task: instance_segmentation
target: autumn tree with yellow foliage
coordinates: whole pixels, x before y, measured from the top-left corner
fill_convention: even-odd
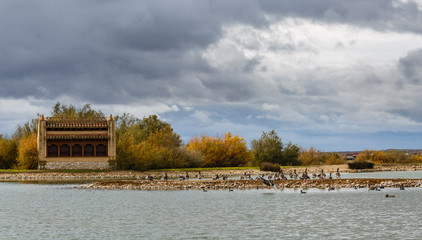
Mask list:
[[[251,156],[248,150],[245,139],[237,135],[233,135],[229,132],[225,133],[223,137],[214,137],[203,135],[202,134],[201,138],[195,137],[192,138],[187,145],[187,149],[193,152],[198,152],[202,154],[204,161],[204,167],[227,167],[240,166],[248,164],[251,160]]]
[[[18,152],[17,147],[18,145],[16,140],[15,139],[11,139],[5,138],[4,137],[0,135],[0,168],[3,169],[11,168],[16,164],[17,152]]]
[[[36,169],[38,164],[38,153],[36,140],[37,138],[35,132],[27,137],[22,138],[19,142],[18,150],[17,167],[20,169]]]
[[[155,115],[153,115],[139,119],[129,114],[124,114],[116,117],[117,127],[116,133],[117,139],[117,168],[122,169],[127,169],[142,170],[166,168],[198,167],[202,165],[202,157],[199,153],[188,151],[183,144],[178,134],[174,132],[170,124],[161,120]]]
[[[326,153],[313,147],[308,148],[310,149],[301,148],[299,155],[299,161],[304,165],[329,165],[344,164],[345,162],[345,158],[339,154],[337,153]]]

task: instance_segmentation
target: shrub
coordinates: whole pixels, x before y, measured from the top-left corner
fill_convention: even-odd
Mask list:
[[[280,165],[278,163],[262,162],[260,165],[260,170],[263,171],[280,172]]]
[[[372,169],[374,167],[374,163],[366,161],[353,161],[355,162],[348,163],[349,170],[350,169]]]

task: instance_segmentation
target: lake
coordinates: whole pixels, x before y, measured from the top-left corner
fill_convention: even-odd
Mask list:
[[[221,190],[204,192],[200,191],[141,191],[119,190],[88,190],[71,188],[75,185],[43,185],[15,183],[0,183],[0,215],[1,239],[318,239],[419,239],[422,235],[422,210],[421,206],[422,188],[407,188],[403,191],[393,188],[380,191],[369,191],[365,189],[344,189],[332,191],[309,189],[305,195],[292,189],[278,190],[236,190],[231,192]],[[396,198],[385,198],[385,194],[394,194]]]

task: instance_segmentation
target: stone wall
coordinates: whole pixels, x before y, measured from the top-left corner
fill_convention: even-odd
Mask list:
[[[95,169],[106,170],[111,168],[109,163],[107,162],[45,162],[40,168],[49,170],[68,169]]]

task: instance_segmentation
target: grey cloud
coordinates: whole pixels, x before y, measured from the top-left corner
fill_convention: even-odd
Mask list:
[[[358,0],[354,1],[344,0],[322,0],[318,1],[312,0],[282,1],[278,0],[260,0],[260,7],[265,11],[272,14],[276,17],[282,18],[289,17],[295,17],[308,19],[330,23],[340,23],[356,25],[369,28],[373,28],[381,31],[388,30],[401,32],[406,31],[418,33],[422,33],[422,12],[418,9],[418,5],[413,1],[379,0]]]
[[[205,2],[193,0],[169,1],[150,1],[65,1],[61,2],[53,1],[1,1],[0,6],[0,31],[2,35],[0,42],[0,82],[2,86],[0,93],[2,97],[22,98],[30,96],[40,98],[55,98],[61,95],[75,96],[95,103],[110,100],[123,102],[152,97],[170,98],[174,92],[171,88],[190,88],[182,85],[181,74],[188,72],[195,74],[208,74],[214,71],[201,56],[201,51],[221,37],[223,25],[243,22],[258,27],[267,25],[266,19],[257,7],[257,1],[211,1]]]
[[[415,51],[411,52],[406,56],[400,59],[399,58],[398,67],[399,70],[402,74],[406,82],[417,85],[421,84],[422,80],[422,49],[420,49]]]
[[[294,16],[329,22],[337,22],[364,25],[368,23],[375,28],[406,30],[418,32],[422,24],[417,24],[420,19],[420,12],[412,2],[401,3],[396,7],[389,1],[380,0],[372,1],[339,1],[335,0],[315,1],[261,1],[247,0],[225,1],[203,1],[191,0],[169,1],[154,0],[144,1],[61,1],[11,0],[0,2],[0,85],[0,96],[18,98],[32,97],[46,99],[55,99],[64,95],[95,103],[128,102],[145,99],[154,99],[158,101],[188,98],[195,99],[206,98],[212,101],[226,100],[241,101],[263,93],[252,72],[267,68],[261,65],[259,58],[239,59],[239,67],[233,72],[212,67],[202,56],[203,51],[222,37],[222,28],[228,25],[240,23],[263,29],[270,24],[266,17],[267,12],[281,18]],[[415,79],[419,76],[414,65],[410,65],[403,60],[403,73],[410,79]],[[274,50],[295,51],[300,47],[288,44],[269,47]],[[309,94],[316,95],[326,94],[319,87],[306,87]],[[183,79],[187,76],[193,77],[189,80]]]

